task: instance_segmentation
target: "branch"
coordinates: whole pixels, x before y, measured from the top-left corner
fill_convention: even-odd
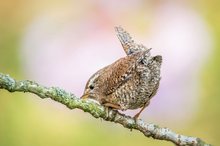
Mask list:
[[[135,129],[143,133],[147,137],[151,137],[155,139],[170,141],[179,146],[212,146],[209,144],[207,144],[199,138],[181,135],[174,132],[167,128],[162,128],[157,125],[150,123],[146,123],[139,119],[135,121],[132,117],[122,114],[115,110],[108,109],[103,106],[98,104],[91,100],[83,100],[70,93],[67,92],[57,87],[45,87],[35,82],[27,80],[21,81],[17,81],[9,76],[4,74],[0,73],[0,89],[5,89],[12,93],[16,91],[21,92],[28,92],[33,93],[37,95],[42,99],[46,98],[50,98],[65,105],[70,109],[74,109],[77,108],[89,113],[96,118],[102,118],[107,121],[118,123],[129,129]]]

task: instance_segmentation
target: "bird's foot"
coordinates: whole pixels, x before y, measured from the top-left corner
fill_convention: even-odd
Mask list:
[[[137,122],[138,118],[139,117],[141,112],[137,113],[133,118],[135,120],[135,124]]]

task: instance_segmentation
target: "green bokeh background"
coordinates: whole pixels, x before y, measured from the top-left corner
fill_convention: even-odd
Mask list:
[[[131,132],[121,126],[93,118],[87,113],[83,114],[81,110],[75,110],[71,111],[64,107],[60,107],[57,103],[49,100],[42,100],[33,95],[20,93],[10,93],[0,89],[0,146],[46,146],[50,145],[57,146],[63,145],[68,146],[78,145],[82,146],[95,145],[125,145],[129,146],[138,145],[173,145],[168,142],[155,140],[146,138],[140,133],[136,131]],[[201,104],[198,115],[196,115],[191,124],[183,129],[172,129],[180,133],[200,137],[210,143],[217,145],[220,143],[220,131],[219,127],[220,119],[220,92],[219,88],[220,80],[220,9],[220,0],[198,0],[191,3],[196,7],[199,12],[205,19],[214,35],[214,47],[210,57],[204,65],[203,69],[199,75],[201,83],[200,88],[200,96]],[[0,2],[0,72],[9,74],[13,77],[19,79],[24,79],[26,78],[22,69],[21,62],[18,55],[21,38],[28,23],[34,15],[48,8],[48,5],[56,4],[56,2],[48,0],[46,1],[9,0]]]

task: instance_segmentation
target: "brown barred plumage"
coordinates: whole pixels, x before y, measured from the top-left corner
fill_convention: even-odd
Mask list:
[[[160,78],[160,71],[162,60],[162,56],[151,56],[150,50],[141,44],[137,44],[133,41],[131,37],[124,29],[120,27],[115,28],[118,37],[127,56],[122,58],[98,71],[93,75],[91,76],[86,85],[84,93],[82,98],[92,98],[98,101],[99,103],[112,108],[122,110],[142,108],[135,116],[136,119],[147,105],[148,105],[150,100],[156,93],[159,86]]]

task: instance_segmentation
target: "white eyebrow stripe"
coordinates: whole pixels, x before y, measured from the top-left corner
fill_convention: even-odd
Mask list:
[[[92,85],[92,84],[99,75],[100,74],[96,74],[96,75],[92,77],[89,81],[89,82],[88,86]]]

